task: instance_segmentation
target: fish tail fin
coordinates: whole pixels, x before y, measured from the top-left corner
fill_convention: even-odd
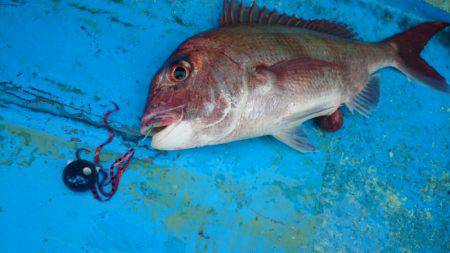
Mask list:
[[[406,31],[393,36],[385,41],[392,47],[393,47],[397,54],[396,66],[395,67],[410,76],[420,81],[437,90],[449,93],[450,90],[444,77],[440,74],[423,59],[419,55],[427,43],[435,34],[449,26],[450,23],[444,22],[425,22]]]

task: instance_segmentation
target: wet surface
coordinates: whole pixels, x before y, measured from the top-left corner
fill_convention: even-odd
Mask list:
[[[0,222],[0,252],[132,252],[155,251],[168,252],[191,251],[222,252],[236,251],[279,252],[318,251],[446,251],[448,247],[448,211],[450,155],[450,97],[412,81],[394,70],[381,70],[381,97],[378,107],[368,120],[343,109],[345,125],[337,133],[324,133],[312,124],[307,124],[308,132],[319,153],[301,154],[268,137],[197,149],[162,153],[146,147],[138,148],[136,158],[123,178],[117,195],[108,203],[98,203],[90,194],[74,193],[67,189],[60,178],[63,169],[78,147],[93,149],[109,135],[102,125],[102,114],[113,107],[109,101],[116,101],[122,110],[110,117],[113,129],[119,137],[106,149],[103,158],[105,164],[110,163],[138,141],[139,118],[143,111],[149,82],[162,63],[183,40],[201,31],[217,26],[222,1],[124,1],[57,1],[1,0],[0,5]],[[382,1],[268,1],[257,2],[305,18],[327,18],[347,23],[366,41],[378,41],[426,20],[450,20],[450,14],[412,0],[410,9],[400,1],[389,1],[389,7]],[[430,42],[422,56],[450,80],[448,29]]]

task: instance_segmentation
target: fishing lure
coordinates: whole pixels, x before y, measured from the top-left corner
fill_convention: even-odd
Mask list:
[[[82,151],[91,152],[87,149],[81,148],[76,151],[76,160],[68,162],[63,172],[63,180],[66,186],[71,190],[79,192],[91,190],[94,198],[102,202],[110,200],[117,191],[119,186],[120,179],[125,171],[129,166],[135,152],[134,148],[131,148],[109,166],[109,173],[104,169],[100,162],[100,153],[104,146],[110,143],[114,137],[114,133],[108,122],[108,117],[114,112],[118,111],[121,108],[115,103],[113,103],[114,109],[107,112],[103,118],[103,122],[109,133],[109,138],[96,148],[93,162],[85,160],[80,157]],[[149,130],[148,132],[140,142],[136,146],[141,142],[146,139],[150,132]],[[110,184],[110,189],[108,192],[106,189]]]

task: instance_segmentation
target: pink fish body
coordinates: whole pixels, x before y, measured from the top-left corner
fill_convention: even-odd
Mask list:
[[[405,32],[378,43],[366,43],[356,39],[355,34],[343,25],[322,20],[307,21],[258,8],[255,3],[249,8],[225,1],[220,28],[202,33],[187,40],[176,50],[153,80],[141,126],[141,133],[146,134],[152,126],[152,147],[163,150],[176,150],[223,143],[267,135],[271,135],[294,149],[304,152],[315,150],[301,127],[302,123],[312,118],[332,114],[342,105],[367,116],[378,102],[379,90],[378,78],[372,74],[384,67],[394,67],[408,75],[438,90],[449,92],[447,81],[418,55],[431,37],[450,24],[442,22],[424,23]]]

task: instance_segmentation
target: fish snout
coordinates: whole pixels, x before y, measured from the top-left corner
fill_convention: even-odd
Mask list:
[[[182,118],[183,112],[182,110],[185,106],[178,106],[169,108],[165,106],[153,106],[155,107],[150,107],[148,111],[144,114],[141,121],[140,132],[142,135],[146,135],[149,130],[160,128],[161,129],[178,121]]]

